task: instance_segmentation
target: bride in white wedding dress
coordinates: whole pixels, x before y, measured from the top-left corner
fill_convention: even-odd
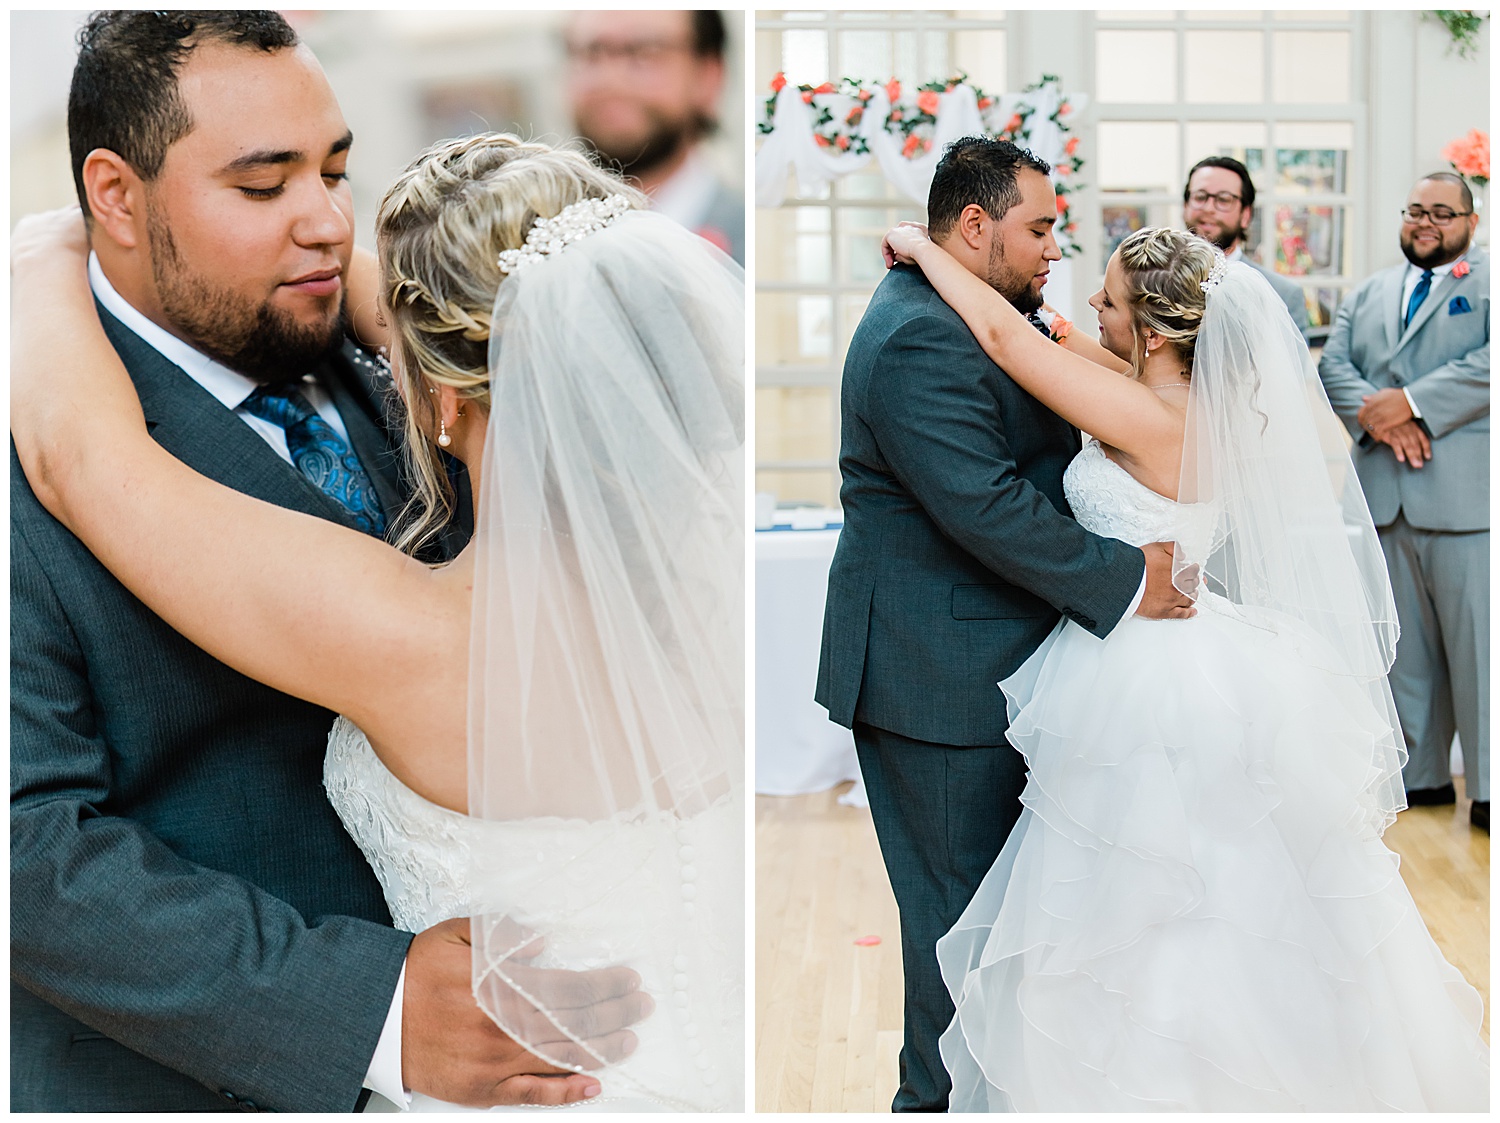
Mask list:
[[[1130,542],[1177,541],[1180,588],[1201,587],[1193,620],[1126,620],[1102,642],[1065,619],[1002,689],[1011,740],[1029,766],[1021,819],[966,910],[937,951],[957,1012],[940,1042],[955,1111],[1485,1111],[1489,1093],[1480,999],[1432,942],[1380,834],[1405,804],[1399,773],[1404,753],[1386,678],[1398,630],[1380,549],[1341,435],[1299,335],[1265,279],[1187,233],[1151,228],[1128,236],[1110,261],[1096,307],[1102,343],[1129,371],[1108,370],[1056,346],[914,226],[887,236],[897,260],[919,265],[997,363],[1036,398],[1091,435],[1063,480],[1073,514],[1091,531]]]
[[[603,1093],[574,1109],[613,1111],[743,1111],[743,438],[743,272],[680,226],[644,211],[645,198],[576,152],[489,134],[441,144],[417,159],[387,193],[378,215],[379,316],[349,296],[362,335],[389,330],[396,389],[407,404],[408,468],[417,496],[398,543],[414,550],[451,514],[455,494],[439,449],[464,462],[475,490],[475,540],[449,565],[429,568],[378,539],[236,493],[189,470],[150,440],[131,384],[94,316],[78,233],[13,266],[13,276],[50,309],[45,339],[18,331],[12,413],[16,450],[40,500],[138,597],[191,640],[245,674],[342,714],[330,734],[323,778],[330,800],[381,881],[395,925],[416,933],[450,917],[472,917],[475,999],[496,1023],[555,1071],[595,1073]],[[572,972],[631,967],[655,1009],[627,1032],[595,1025],[567,985]],[[455,1110],[457,1106],[414,1095],[414,1109]]]

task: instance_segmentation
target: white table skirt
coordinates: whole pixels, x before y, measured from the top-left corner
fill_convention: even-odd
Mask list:
[[[852,733],[828,720],[826,710],[814,701],[828,573],[840,531],[836,529],[763,531],[756,532],[756,792],[765,795],[795,795],[827,790],[847,780],[860,780]],[[862,783],[840,801],[864,807]]]

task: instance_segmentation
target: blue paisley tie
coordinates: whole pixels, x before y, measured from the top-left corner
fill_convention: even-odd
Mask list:
[[[367,533],[382,535],[386,527],[384,515],[371,483],[353,450],[331,425],[321,417],[298,389],[292,386],[273,388],[260,387],[241,404],[245,411],[281,427],[285,432],[288,449],[294,465],[317,487],[351,513],[359,527]]]

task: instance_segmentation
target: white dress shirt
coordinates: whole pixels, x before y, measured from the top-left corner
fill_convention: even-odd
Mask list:
[[[288,464],[292,463],[283,428],[239,408],[259,384],[213,360],[153,322],[128,303],[105,276],[95,254],[89,254],[88,275],[93,294],[108,312],[232,411],[268,443]],[[401,1032],[405,969],[403,964],[386,1019],[363,1085],[403,1108],[410,1104],[410,1095],[402,1084],[401,1053]],[[300,388],[311,405],[345,440],[349,439],[346,426],[326,391],[309,374]]]

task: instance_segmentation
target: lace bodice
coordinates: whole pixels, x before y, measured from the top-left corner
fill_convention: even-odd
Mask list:
[[[1077,521],[1090,532],[1138,546],[1153,542],[1178,541],[1199,544],[1213,531],[1213,513],[1203,505],[1185,505],[1166,498],[1151,490],[1106,456],[1097,440],[1090,440],[1068,466],[1063,478],[1064,492]]]
[[[330,801],[380,881],[395,926],[414,933],[448,918],[501,912],[545,936],[545,952],[535,965],[585,968],[624,964],[637,969],[657,1011],[634,1027],[641,1043],[629,1060],[600,1073],[605,1094],[593,1104],[609,1109],[611,1100],[629,1102],[622,1110],[743,1110],[743,947],[715,942],[724,916],[743,916],[742,879],[699,877],[700,872],[743,867],[736,844],[743,836],[742,814],[730,799],[687,821],[664,815],[628,824],[547,818],[504,823],[475,819],[431,803],[401,782],[375,755],[362,731],[340,716],[329,735],[323,780]],[[534,863],[566,856],[562,875],[537,883]]]

